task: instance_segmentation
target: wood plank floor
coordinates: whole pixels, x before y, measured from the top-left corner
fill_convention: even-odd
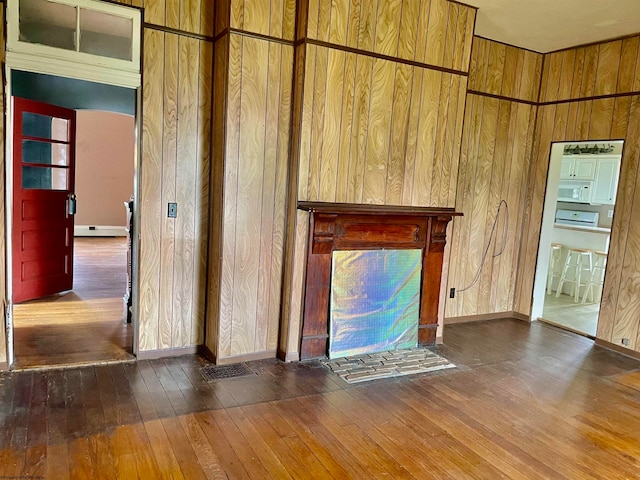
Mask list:
[[[498,479],[612,479],[637,478],[640,473],[640,362],[594,345],[591,340],[538,322],[531,325],[513,320],[500,320],[448,326],[439,352],[458,365],[457,369],[348,386],[316,362],[285,364],[275,360],[248,363],[257,375],[206,383],[197,369],[206,362],[196,356],[66,369],[0,374],[0,477],[63,479],[101,478],[180,479]]]
[[[127,244],[125,237],[76,237],[74,243],[74,285],[72,291],[14,305],[14,346],[17,368],[29,368],[132,359],[132,327],[123,323],[123,297],[126,287]]]

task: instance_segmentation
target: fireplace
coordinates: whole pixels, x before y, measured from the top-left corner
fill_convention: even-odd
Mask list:
[[[311,212],[308,246],[301,344],[301,359],[340,355],[345,352],[362,352],[368,339],[373,339],[372,346],[374,350],[382,346],[402,348],[415,341],[420,345],[434,345],[436,336],[438,304],[447,224],[453,216],[462,215],[449,208],[410,207],[308,202],[299,202],[298,208]],[[380,300],[379,304],[372,306],[371,296],[377,297],[376,283],[380,283],[385,291],[390,289],[388,283],[398,282],[398,289],[391,288],[393,298]],[[371,273],[371,266],[388,264],[399,259],[396,269],[401,271]],[[338,325],[331,322],[341,316],[347,321],[349,342],[344,346],[344,324]],[[389,328],[389,338],[377,337],[375,329]],[[345,262],[357,265],[350,274],[344,267]],[[360,338],[364,341],[363,345],[353,344]],[[386,315],[377,315],[383,310]],[[367,316],[368,311],[376,314]]]

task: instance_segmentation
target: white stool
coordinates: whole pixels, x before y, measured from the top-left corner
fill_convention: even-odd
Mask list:
[[[591,251],[587,249],[575,248],[569,248],[556,293],[556,297],[559,297],[562,291],[563,285],[568,282],[574,284],[574,302],[579,302],[579,291],[581,286],[586,286],[588,283],[582,283],[583,272],[587,274],[585,280],[590,278],[592,269],[591,256]],[[571,267],[574,271],[573,278],[567,278],[567,272]]]
[[[553,278],[556,277],[560,278],[561,274],[560,268],[561,252],[563,245],[558,243],[552,243],[551,246],[548,271],[547,282],[547,294],[551,294],[552,290],[552,286]]]
[[[594,258],[591,275],[581,302],[586,303],[587,296],[590,294],[591,302],[595,304],[594,295],[595,287],[598,287],[598,301],[600,298],[602,293],[607,259],[608,256],[606,252],[597,251],[593,251],[592,254]]]

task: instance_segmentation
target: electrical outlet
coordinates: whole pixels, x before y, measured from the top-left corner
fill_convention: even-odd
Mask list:
[[[628,338],[622,338],[621,343],[625,346],[629,346],[630,344],[630,339]]]
[[[168,203],[168,217],[171,218],[176,218],[177,216],[177,203]]]
[[[613,218],[613,209],[607,211],[607,218]]]
[[[453,299],[454,297],[455,299],[455,288],[450,288],[450,291],[449,298]]]

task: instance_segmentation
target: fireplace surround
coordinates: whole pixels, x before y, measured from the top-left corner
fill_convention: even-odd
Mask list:
[[[310,222],[306,266],[306,272],[300,353],[301,360],[327,356],[329,336],[329,302],[330,296],[332,255],[335,250],[400,249],[422,249],[422,266],[420,292],[420,306],[418,330],[418,345],[431,345],[435,343],[438,320],[438,306],[447,226],[454,216],[463,215],[452,208],[414,207],[312,202],[298,202],[298,208],[310,212]]]

